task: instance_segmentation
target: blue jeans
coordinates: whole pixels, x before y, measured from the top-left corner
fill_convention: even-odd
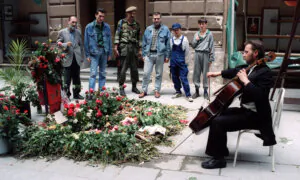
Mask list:
[[[89,83],[89,89],[91,89],[91,87],[94,91],[95,87],[96,80],[98,68],[99,65],[99,77],[98,81],[99,85],[99,90],[101,90],[104,85],[105,87],[106,77],[106,71],[107,59],[108,57],[106,53],[105,53],[103,48],[101,48],[101,51],[99,55],[91,56],[90,76]]]
[[[149,81],[150,81],[151,74],[153,70],[153,66],[155,65],[156,76],[155,81],[155,91],[156,91],[160,92],[161,88],[162,78],[164,62],[164,55],[150,54],[149,58],[148,56],[145,57],[144,72],[143,80],[142,85],[143,92],[147,93]]]

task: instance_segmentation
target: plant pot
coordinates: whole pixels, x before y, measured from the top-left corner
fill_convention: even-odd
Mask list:
[[[10,148],[9,149],[9,144],[7,139],[2,137],[0,137],[0,154],[4,154],[8,153]]]

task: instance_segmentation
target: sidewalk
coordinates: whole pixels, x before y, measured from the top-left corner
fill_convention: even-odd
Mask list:
[[[201,162],[208,157],[204,154],[206,145],[208,132],[207,130],[199,135],[193,135],[173,152],[169,154],[175,147],[178,144],[192,132],[187,126],[179,135],[172,137],[174,143],[174,147],[158,147],[162,155],[158,158],[150,161],[138,164],[128,163],[117,166],[110,166],[102,167],[101,165],[94,167],[87,165],[88,162],[76,162],[63,158],[53,161],[48,161],[45,159],[40,159],[18,160],[10,156],[0,156],[0,180],[52,179],[59,180],[82,180],[87,179],[94,180],[98,179],[105,180],[123,180],[127,179],[134,180],[173,180],[232,179],[300,179],[300,155],[299,151],[300,147],[300,111],[283,111],[280,127],[277,136],[278,143],[275,147],[276,167],[276,172],[271,172],[271,159],[268,155],[268,148],[262,146],[262,141],[251,134],[246,134],[242,136],[237,164],[235,168],[232,167],[232,161],[236,143],[237,136],[237,132],[228,133],[228,146],[230,153],[227,163],[227,168],[222,169],[208,170],[201,168]],[[192,103],[188,102],[185,98],[172,99],[171,97],[174,92],[173,88],[171,84],[164,84],[162,90],[162,96],[158,100],[154,97],[151,85],[149,88],[150,95],[145,97],[146,100],[158,101],[164,104],[168,104],[181,105],[189,109],[188,116],[188,120],[192,120],[198,112],[198,108],[205,102],[202,97],[197,99]],[[128,98],[138,98],[138,95],[132,93],[130,84],[128,84],[126,91]],[[34,120],[42,120],[43,116],[37,116],[34,107],[32,116]],[[106,87],[116,87],[118,83],[108,83]],[[83,83],[83,90],[88,89],[88,83]],[[235,101],[232,106],[237,106],[239,102]],[[138,88],[141,89],[140,83]]]

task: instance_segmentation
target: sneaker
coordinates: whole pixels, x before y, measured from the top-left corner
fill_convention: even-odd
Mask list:
[[[172,97],[173,99],[181,97],[183,95],[180,93],[175,93]]]
[[[192,102],[193,102],[193,100],[191,96],[187,96],[189,97],[186,97],[187,101]]]

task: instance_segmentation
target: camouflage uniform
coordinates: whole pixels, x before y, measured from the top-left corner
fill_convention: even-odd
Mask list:
[[[139,23],[135,21],[131,24],[125,19],[123,19],[118,22],[117,32],[116,30],[114,44],[118,44],[118,51],[121,55],[117,58],[118,70],[118,78],[119,84],[121,87],[124,83],[126,78],[126,72],[129,66],[130,68],[131,79],[133,87],[136,87],[136,85],[139,79],[138,71],[137,66],[138,68],[138,60],[137,56],[139,51],[140,46],[141,48],[140,39],[140,27]]]

